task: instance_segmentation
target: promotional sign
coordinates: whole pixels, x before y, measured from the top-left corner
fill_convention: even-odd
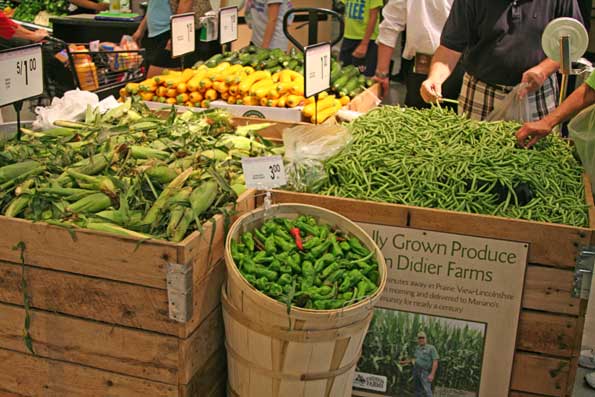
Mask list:
[[[331,83],[331,46],[328,42],[313,45],[306,47],[304,53],[304,91],[306,97],[310,97],[324,91],[329,90]]]
[[[226,44],[238,40],[238,7],[232,7],[222,8],[219,12],[219,25],[220,31],[219,36],[220,44]]]
[[[41,44],[35,44],[30,46],[20,47],[0,52],[0,106],[4,106],[10,104],[41,95],[43,92],[43,70],[42,51]]]
[[[179,57],[195,51],[195,12],[173,15],[170,17],[171,23],[171,45],[172,57]]]
[[[434,397],[487,397],[508,395],[527,260],[528,244],[412,229],[360,223],[359,225],[370,234],[385,255],[388,271],[388,280],[386,288],[378,304],[367,336],[354,381],[354,396],[414,396],[425,388],[432,388]]]
[[[283,160],[281,156],[268,156],[266,157],[258,157],[250,158],[246,157],[242,158],[242,166],[245,179],[245,183],[248,188],[263,189],[271,189],[285,185],[287,183],[286,176],[283,164]]]

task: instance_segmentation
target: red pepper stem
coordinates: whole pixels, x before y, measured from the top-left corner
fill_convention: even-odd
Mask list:
[[[295,243],[297,247],[299,250],[303,250],[303,244],[300,232],[300,229],[296,227],[295,227],[290,230],[290,234],[294,237]]]

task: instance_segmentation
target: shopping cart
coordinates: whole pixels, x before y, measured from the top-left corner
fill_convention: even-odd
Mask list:
[[[62,44],[63,50],[58,53],[56,57],[62,60],[70,71],[75,87],[80,89],[95,92],[101,99],[110,95],[117,96],[117,92],[128,83],[142,81],[145,75],[144,60],[145,49],[127,49],[119,50],[110,44],[66,43],[61,40],[53,38],[51,39]]]

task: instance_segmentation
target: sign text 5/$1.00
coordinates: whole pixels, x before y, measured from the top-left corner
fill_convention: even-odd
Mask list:
[[[6,105],[37,96],[43,94],[43,66],[41,45],[38,44],[30,46],[22,47],[0,52],[0,85],[1,89],[0,102],[0,106]]]

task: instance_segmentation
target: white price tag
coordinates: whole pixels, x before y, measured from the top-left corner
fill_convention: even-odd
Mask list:
[[[42,49],[41,44],[35,44],[30,46],[20,47],[0,52],[0,106],[3,106],[20,101],[41,95],[43,92],[43,70]]]
[[[220,40],[220,44],[224,44],[238,40],[238,8],[234,6],[220,9],[219,14],[219,25],[220,31],[219,36]]]
[[[242,158],[242,166],[247,188],[264,189],[270,189],[282,186],[287,183],[282,157],[280,156],[267,156],[269,157]]]
[[[178,57],[195,51],[195,12],[190,13],[185,13],[171,16],[171,37],[172,57]]]
[[[305,48],[305,69],[304,90],[306,97],[310,97],[324,91],[329,90],[331,83],[330,79],[331,69],[331,46],[328,42],[309,46]]]

